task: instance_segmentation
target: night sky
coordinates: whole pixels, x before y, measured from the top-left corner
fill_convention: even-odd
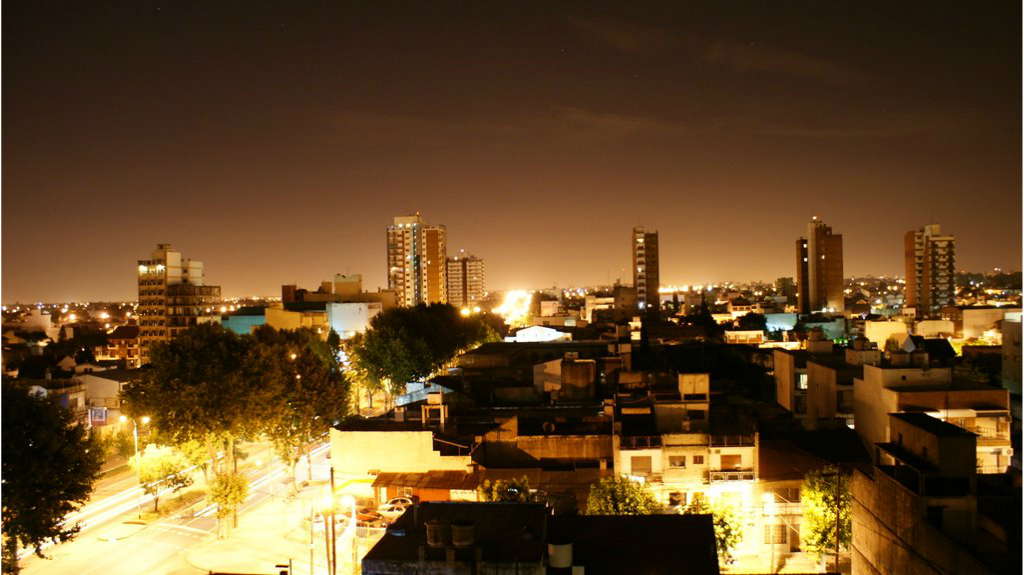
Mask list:
[[[901,274],[903,233],[933,221],[957,236],[957,268],[979,271],[1021,266],[1021,7],[1019,2],[676,2],[598,6],[592,2],[321,2],[135,2],[5,2],[3,13],[2,301],[135,299],[135,263],[164,241],[206,264],[208,283],[222,285],[224,296],[277,295],[283,282],[312,288],[335,273],[361,273],[369,290],[385,283],[385,228],[395,216],[419,210],[428,222],[448,225],[450,254],[462,248],[485,259],[490,288],[559,286],[631,281],[629,237],[637,223],[660,231],[662,283],[771,279],[794,275],[794,241],[815,213],[844,237],[846,275]]]

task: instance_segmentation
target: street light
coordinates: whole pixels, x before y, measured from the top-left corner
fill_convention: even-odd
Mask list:
[[[135,470],[137,479],[137,483],[140,489],[141,489],[140,466],[138,451],[138,423],[132,418],[133,430],[133,434],[135,457]],[[141,519],[141,512],[142,492],[140,491],[139,497],[137,501],[137,512],[140,519]],[[150,416],[143,416],[141,419],[143,425],[150,423]],[[119,419],[121,423],[125,423],[129,418],[122,414]]]
[[[763,508],[763,512],[769,516],[768,529],[768,536],[771,554],[770,555],[771,559],[770,566],[770,573],[775,573],[775,567],[774,561],[775,545],[774,537],[775,529],[775,514],[776,514],[774,494],[769,492],[762,495]]]

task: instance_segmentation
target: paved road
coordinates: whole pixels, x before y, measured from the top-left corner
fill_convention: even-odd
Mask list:
[[[176,575],[207,573],[206,568],[200,569],[189,563],[190,553],[216,539],[217,524],[213,509],[202,504],[194,506],[195,515],[173,516],[146,524],[135,520],[135,497],[129,494],[126,513],[120,513],[112,518],[99,520],[87,526],[75,540],[44,550],[53,559],[45,560],[30,556],[22,560],[25,575],[95,575],[137,575],[141,574]],[[266,450],[257,447],[247,463],[254,466],[245,470],[250,480],[250,497],[239,510],[240,521],[244,521],[247,515],[259,515],[271,503],[283,504],[280,496],[287,492],[288,477],[282,465],[276,461],[256,467],[255,462],[260,453],[266,462]],[[85,515],[91,517],[91,509],[111,508],[111,500],[123,508],[125,504],[124,490],[118,491],[118,487],[134,485],[134,477],[110,479],[104,487],[102,494],[87,506]],[[313,458],[314,470],[321,477],[327,474],[327,447],[320,447]],[[305,465],[298,468],[300,479],[305,476]],[[293,523],[300,521],[296,512]],[[275,572],[270,564],[268,574]],[[221,548],[227,542],[220,540]],[[279,526],[285,527],[283,519]]]

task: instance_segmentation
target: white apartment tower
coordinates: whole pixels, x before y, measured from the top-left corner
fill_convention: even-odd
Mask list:
[[[464,250],[460,250],[458,256],[450,257],[447,262],[447,287],[448,302],[457,307],[464,308],[471,308],[480,304],[485,294],[485,275],[484,260],[472,255],[467,255]]]
[[[138,260],[138,316],[140,343],[140,364],[148,363],[150,346],[155,342],[168,341],[182,331],[200,323],[219,322],[220,286],[205,286],[203,262],[182,259],[181,253],[168,244],[159,244],[148,260]]]
[[[387,227],[387,247],[388,289],[397,291],[397,301],[399,305],[412,306],[422,303],[444,303],[448,302],[447,291],[447,267],[446,228],[442,225],[431,226],[424,223],[419,213],[413,215],[395,217],[393,225]]]

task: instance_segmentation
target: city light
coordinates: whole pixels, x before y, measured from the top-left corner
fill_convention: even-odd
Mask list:
[[[491,311],[496,314],[501,316],[505,319],[505,323],[510,326],[519,327],[526,326],[529,318],[530,308],[532,300],[532,296],[527,290],[511,290],[505,294],[504,300],[502,304]]]

